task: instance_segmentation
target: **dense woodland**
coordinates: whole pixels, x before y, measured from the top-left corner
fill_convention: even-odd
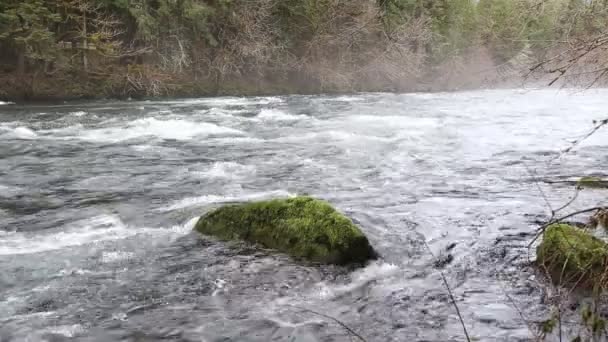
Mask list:
[[[601,51],[608,42],[604,33],[608,17],[608,0],[99,0],[0,0],[0,97],[10,99],[31,99],[93,97],[186,96],[196,95],[428,90],[479,87],[510,78],[524,70],[564,78],[605,73]],[[575,68],[577,63],[592,66],[588,68]]]

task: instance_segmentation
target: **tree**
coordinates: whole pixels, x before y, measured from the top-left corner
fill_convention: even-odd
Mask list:
[[[4,1],[0,3],[0,44],[9,49],[15,51],[17,59],[17,71],[19,75],[23,75],[26,70],[26,65],[27,59],[48,61],[53,59],[56,53],[55,39],[55,35],[51,28],[61,19],[59,15],[51,10],[43,0],[25,0],[23,1]]]

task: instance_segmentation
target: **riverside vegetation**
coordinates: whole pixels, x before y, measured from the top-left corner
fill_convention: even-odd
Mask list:
[[[256,94],[453,89],[486,86],[512,78],[514,71],[525,69],[539,61],[556,60],[547,58],[557,52],[569,51],[582,42],[604,46],[597,38],[603,31],[608,5],[605,1],[561,0],[174,0],[19,0],[1,0],[0,5],[0,98],[7,100],[111,97],[180,96],[231,94],[238,95]],[[537,64],[536,69],[564,74],[559,65]]]

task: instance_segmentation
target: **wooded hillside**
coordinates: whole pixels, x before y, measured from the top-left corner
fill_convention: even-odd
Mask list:
[[[0,98],[29,99],[95,97],[183,96],[229,94],[304,93],[359,91],[393,91],[475,87],[510,76],[514,70],[534,65],[554,54],[597,39],[606,28],[608,0],[253,0],[0,0]],[[544,64],[535,70],[552,67]]]

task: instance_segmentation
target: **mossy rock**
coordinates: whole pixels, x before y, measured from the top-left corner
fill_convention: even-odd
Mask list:
[[[327,202],[304,196],[297,197],[224,206],[212,211],[201,217],[195,226],[195,230],[203,234],[214,236],[223,240],[242,240],[260,244],[265,247],[281,251],[295,257],[302,258],[315,262],[334,264],[360,264],[378,256],[363,233],[351,220],[338,212]]]
[[[584,230],[567,224],[555,224],[550,226],[545,230],[541,244],[537,247],[537,262],[551,277],[556,284],[595,289],[605,289],[608,284],[608,244],[590,234]]]
[[[598,177],[593,177],[587,176],[589,177],[583,177],[577,181],[577,186],[581,188],[585,188],[604,189],[608,188],[608,180],[602,179]]]

